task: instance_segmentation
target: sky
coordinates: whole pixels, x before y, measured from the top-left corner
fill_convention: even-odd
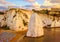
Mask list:
[[[9,6],[13,6],[26,7],[31,7],[35,8],[46,7],[57,7],[55,6],[59,7],[60,5],[60,0],[0,0],[0,6],[5,6],[5,7]]]
[[[5,6],[9,5],[13,5],[20,6],[31,5],[36,2],[40,4],[43,4],[44,2],[44,0],[31,0],[33,1],[29,0],[0,0],[0,7],[2,5],[7,5]],[[4,4],[4,3],[5,3],[6,4]]]

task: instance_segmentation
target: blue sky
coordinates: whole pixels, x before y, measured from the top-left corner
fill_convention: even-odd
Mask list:
[[[56,8],[56,6],[59,7],[60,7],[60,0],[0,0],[0,6],[5,6],[3,7],[7,6],[5,7],[10,6],[20,6],[21,7],[22,5],[22,8],[29,8],[27,7],[31,8],[37,8],[38,7],[39,8],[44,7],[42,8],[46,7],[49,8],[50,6],[50,8],[55,6]],[[30,7],[30,6],[31,6],[32,7]]]
[[[7,6],[15,6],[13,7],[19,6],[21,8],[34,8],[39,7],[40,9],[40,4],[41,6],[44,2],[44,0],[0,0],[0,6],[6,7],[7,9]]]
[[[12,6],[14,5],[19,6],[24,5],[22,6],[27,5],[32,5],[32,2],[34,4],[44,5],[48,6],[47,5],[51,6],[52,5],[60,5],[60,0],[0,0],[0,6],[6,6],[11,5],[9,6],[13,5]],[[34,3],[34,2],[35,2],[36,3]]]
[[[31,3],[32,2],[28,2],[23,0],[5,0],[7,1],[17,5],[17,6],[22,5],[30,5]],[[44,0],[34,0],[40,4],[43,4],[44,2]]]

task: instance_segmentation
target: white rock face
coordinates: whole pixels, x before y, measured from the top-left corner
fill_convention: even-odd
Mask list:
[[[8,12],[6,18],[7,26],[12,30],[18,31],[22,31],[26,29],[24,26],[23,21],[21,15],[21,14],[15,12],[15,10],[11,11],[13,12],[10,11]]]
[[[0,15],[0,27],[2,27],[6,25],[6,23],[4,15]]]
[[[43,23],[44,26],[51,25],[52,21],[53,20],[49,18],[48,15],[44,14],[40,14],[40,16],[44,24]]]
[[[51,25],[51,27],[60,27],[60,19],[59,21],[55,20],[54,20]]]
[[[40,14],[40,16],[44,23],[44,26],[46,26],[50,25],[50,27],[60,27],[60,22],[59,18],[51,16],[46,15],[44,14]],[[54,17],[55,19],[53,22]]]
[[[44,35],[43,24],[42,20],[39,16],[38,14],[32,14],[32,16],[31,16],[28,28],[28,32],[27,32],[26,36],[31,37],[36,37],[43,36]]]
[[[43,20],[45,24],[45,26],[51,25],[52,21],[50,18],[47,18]]]

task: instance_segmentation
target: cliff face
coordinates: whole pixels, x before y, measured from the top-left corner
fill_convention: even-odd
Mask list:
[[[6,26],[6,25],[12,30],[18,31],[25,30],[27,29],[28,25],[28,24],[30,20],[31,15],[34,14],[33,11],[29,10],[23,9],[11,8],[13,9],[9,9],[6,13],[7,14],[0,14],[0,27]],[[56,18],[55,21],[56,19],[57,21],[57,17],[54,17],[50,15],[37,13],[38,14],[39,14],[41,19],[42,19],[44,23],[44,27],[45,26],[53,24],[52,22],[56,23],[52,20],[55,18]],[[60,20],[59,23],[60,25]],[[36,13],[36,12],[35,11],[35,13]],[[60,18],[59,17],[59,19],[60,19]]]
[[[0,27],[6,26],[6,20],[4,14],[0,14]]]
[[[6,15],[6,22],[8,27],[12,30],[19,31],[28,29],[26,27],[28,26],[29,20],[32,13],[32,11],[20,9],[12,9],[8,10],[8,11]]]

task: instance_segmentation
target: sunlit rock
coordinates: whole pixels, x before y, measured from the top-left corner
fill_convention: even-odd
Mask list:
[[[39,16],[38,14],[32,14],[32,16],[31,16],[28,28],[28,32],[27,32],[26,36],[31,37],[39,37],[44,35],[43,24],[42,20]]]
[[[60,27],[60,20],[54,20],[51,25],[51,27]]]
[[[10,29],[10,30],[21,31],[27,30],[28,23],[29,21],[30,15],[26,10],[20,9],[10,9],[7,13],[6,17],[6,21],[7,25]],[[26,12],[27,12],[27,13],[26,14]]]
[[[0,18],[0,27],[6,26],[6,20],[3,13],[2,15],[1,13]]]
[[[6,18],[7,16],[6,20],[7,26],[12,30],[18,31],[22,29],[20,28],[25,28],[23,26],[23,22],[19,14],[14,11],[16,10],[9,10],[11,11],[7,12],[7,14]]]

